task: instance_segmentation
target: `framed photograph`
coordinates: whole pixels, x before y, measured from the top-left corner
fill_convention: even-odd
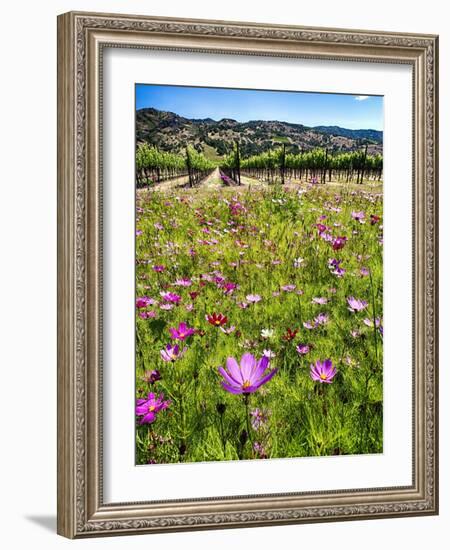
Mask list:
[[[71,12],[58,17],[58,533],[71,538],[95,536],[438,514],[437,198],[438,37],[427,35]]]

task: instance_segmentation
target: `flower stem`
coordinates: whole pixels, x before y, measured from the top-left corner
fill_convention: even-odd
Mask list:
[[[376,363],[378,367],[378,342],[377,333],[376,318],[375,299],[373,283],[372,276],[372,272],[370,268],[369,271],[369,275],[371,291],[372,305],[372,310],[373,320],[372,318],[373,326],[373,332],[375,351]]]
[[[224,457],[225,459],[226,451],[226,443],[224,435],[224,431],[223,414],[221,414],[219,415],[220,421],[220,427],[222,443],[223,449]]]
[[[244,396],[244,401],[246,412],[246,422],[248,437],[250,442],[251,448],[252,450],[253,448],[253,443],[251,433],[250,421],[249,404],[249,395],[250,394],[246,393],[242,395]]]

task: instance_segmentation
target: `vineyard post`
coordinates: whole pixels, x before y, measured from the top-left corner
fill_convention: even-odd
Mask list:
[[[328,180],[330,183],[332,178],[333,164],[333,158],[329,161],[328,166]]]
[[[237,140],[236,145],[236,182],[240,187],[241,183],[241,179],[240,164],[240,152],[239,143]]]
[[[284,142],[282,147],[281,166],[281,182],[283,186],[285,183],[285,174],[286,154],[286,145]]]
[[[363,179],[365,168],[366,161],[367,157],[368,145],[366,144],[363,158],[361,170],[360,179],[359,183],[361,184],[363,183]]]
[[[324,184],[325,184],[326,173],[328,156],[328,150],[329,149],[325,148],[325,156],[322,173],[321,176],[321,183]]]
[[[192,189],[193,185],[193,179],[191,161],[188,147],[186,147],[186,163],[188,171],[189,183],[189,185]]]

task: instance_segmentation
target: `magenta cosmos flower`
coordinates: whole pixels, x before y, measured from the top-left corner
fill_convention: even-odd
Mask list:
[[[167,362],[174,362],[178,359],[182,357],[188,348],[181,349],[178,345],[173,345],[167,344],[167,346],[162,350],[160,352],[162,359]]]
[[[181,322],[178,327],[179,328],[172,327],[168,328],[172,339],[176,339],[184,341],[185,339],[194,334],[195,334],[195,329],[188,327],[185,322]]]
[[[140,311],[139,313],[139,317],[145,320],[145,319],[149,319],[157,317],[156,316],[156,312],[153,310],[149,310],[151,311]]]
[[[166,408],[171,404],[171,401],[164,401],[164,397],[163,393],[158,396],[151,392],[147,395],[147,399],[137,399],[136,404],[136,416],[142,416],[139,424],[149,424],[153,422],[156,418],[157,413]]]
[[[315,365],[310,364],[310,375],[312,380],[330,384],[335,376],[337,372],[335,368],[332,363],[331,359],[327,359],[324,361],[317,360]]]
[[[244,353],[241,358],[240,365],[237,363],[236,359],[232,357],[228,357],[226,363],[226,371],[222,366],[218,370],[223,379],[222,384],[223,388],[229,392],[235,394],[245,394],[254,393],[260,387],[271,379],[279,369],[274,369],[266,373],[269,366],[270,361],[265,355],[258,361],[251,353]]]
[[[351,296],[347,298],[348,308],[351,312],[358,312],[363,310],[367,307],[368,303],[367,301],[357,299],[352,296]]]
[[[342,249],[345,245],[347,240],[347,238],[343,236],[339,236],[332,241],[332,246],[333,250],[338,250]]]
[[[310,346],[307,344],[300,344],[296,347],[296,351],[301,355],[306,355],[310,350]]]
[[[165,301],[172,303],[178,304],[181,300],[181,296],[177,294],[170,292],[160,292],[160,294]]]
[[[141,309],[145,308],[152,303],[150,298],[146,296],[141,296],[143,297],[138,297],[136,300],[136,308]]]

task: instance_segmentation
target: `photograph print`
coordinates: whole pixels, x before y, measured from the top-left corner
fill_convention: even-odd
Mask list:
[[[383,96],[136,84],[135,91],[135,183],[136,187],[135,274],[135,371],[136,465],[375,454],[383,452]]]

